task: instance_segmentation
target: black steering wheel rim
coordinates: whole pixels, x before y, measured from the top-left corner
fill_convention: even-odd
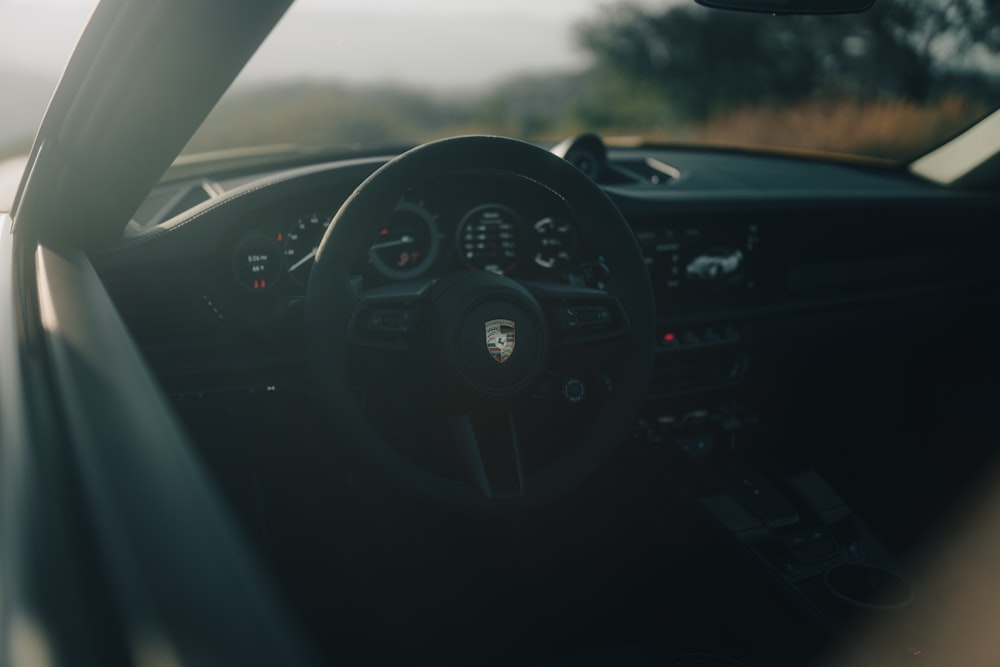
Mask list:
[[[653,295],[642,253],[629,226],[615,205],[595,183],[564,160],[532,144],[500,137],[474,136],[441,140],[417,147],[390,161],[365,180],[345,202],[322,238],[309,283],[306,302],[306,338],[308,354],[328,412],[330,426],[338,441],[343,441],[363,464],[423,498],[458,509],[471,510],[521,507],[562,496],[592,476],[622,441],[644,395],[652,363],[655,319]],[[471,485],[427,471],[394,449],[378,432],[356,403],[348,371],[349,325],[358,297],[350,273],[355,260],[366,252],[376,227],[389,217],[402,194],[416,182],[432,177],[468,171],[491,171],[512,174],[536,182],[565,200],[574,217],[577,229],[591,247],[600,249],[612,275],[606,289],[620,303],[628,322],[627,339],[617,346],[617,378],[600,414],[596,415],[591,429],[563,457],[528,475],[524,494],[503,500],[484,496]]]

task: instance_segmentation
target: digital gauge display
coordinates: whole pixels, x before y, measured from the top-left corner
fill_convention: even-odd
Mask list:
[[[276,242],[270,238],[262,235],[252,235],[242,240],[234,251],[233,264],[234,274],[238,283],[245,289],[256,292],[261,292],[271,289],[280,278],[282,269],[280,250]]]
[[[508,208],[495,204],[486,204],[470,210],[460,222],[457,232],[457,248],[460,256],[467,267],[491,271],[500,274],[506,274],[512,271],[518,263],[521,234],[521,223],[515,214]]]

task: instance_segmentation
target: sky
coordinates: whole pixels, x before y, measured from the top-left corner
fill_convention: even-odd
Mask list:
[[[618,0],[297,0],[233,84],[233,91],[280,79],[333,80],[346,83],[401,84],[428,92],[468,94],[490,89],[496,83],[530,72],[546,73],[580,71],[587,66],[587,57],[574,43],[573,26],[597,13],[602,5]],[[54,87],[97,0],[0,0],[0,94],[5,99],[0,111],[0,154],[34,134]],[[637,0],[646,3],[687,2],[693,0]]]
[[[572,25],[594,13],[609,0],[429,0],[418,3],[413,0],[298,0],[241,75],[239,84],[255,83],[276,78],[329,78],[361,82],[403,82],[435,89],[466,88],[482,85],[532,69],[559,70],[582,69],[587,57],[573,44]],[[93,0],[0,0],[0,19],[5,47],[0,50],[0,72],[13,70],[54,77],[59,75],[94,4]]]
[[[0,70],[13,70],[50,77],[61,72],[90,13],[94,3],[87,0],[0,0],[0,29],[4,48],[0,49]]]

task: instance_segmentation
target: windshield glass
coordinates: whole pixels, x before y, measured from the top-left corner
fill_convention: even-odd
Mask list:
[[[592,130],[614,140],[805,149],[904,160],[923,154],[1000,106],[1000,4],[991,0],[878,0],[872,12],[838,17],[782,17],[703,9],[690,0],[545,0],[508,0],[502,3],[474,0],[297,0],[186,148],[187,153],[276,145],[378,149],[464,133],[492,133],[551,143],[576,133]],[[0,132],[0,157],[26,153],[49,96],[94,0],[7,0],[0,2],[5,48],[0,51],[0,78],[6,98]]]
[[[0,0],[0,92],[0,159],[27,153],[49,99],[96,0]]]
[[[417,142],[460,133],[495,133],[548,143],[584,131],[648,141],[806,149],[901,160],[910,159],[945,141],[997,107],[1000,75],[1000,4],[985,0],[879,0],[869,13],[831,17],[757,15],[705,9],[687,1],[601,2],[597,0],[509,0],[503,3],[462,0],[368,0],[348,1],[298,0],[186,149],[193,152],[271,144],[373,147]]]

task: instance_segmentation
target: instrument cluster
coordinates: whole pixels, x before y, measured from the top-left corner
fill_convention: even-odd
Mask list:
[[[484,270],[518,278],[535,279],[556,278],[579,262],[579,242],[570,210],[559,196],[522,177],[473,174],[457,174],[446,183],[429,183],[403,194],[389,218],[373,228],[372,238],[364,257],[359,257],[354,272],[377,284],[441,275],[453,270]],[[258,225],[235,242],[232,254],[233,274],[238,285],[251,292],[268,293],[281,284],[303,294],[321,239],[334,218],[335,210],[317,210]]]

